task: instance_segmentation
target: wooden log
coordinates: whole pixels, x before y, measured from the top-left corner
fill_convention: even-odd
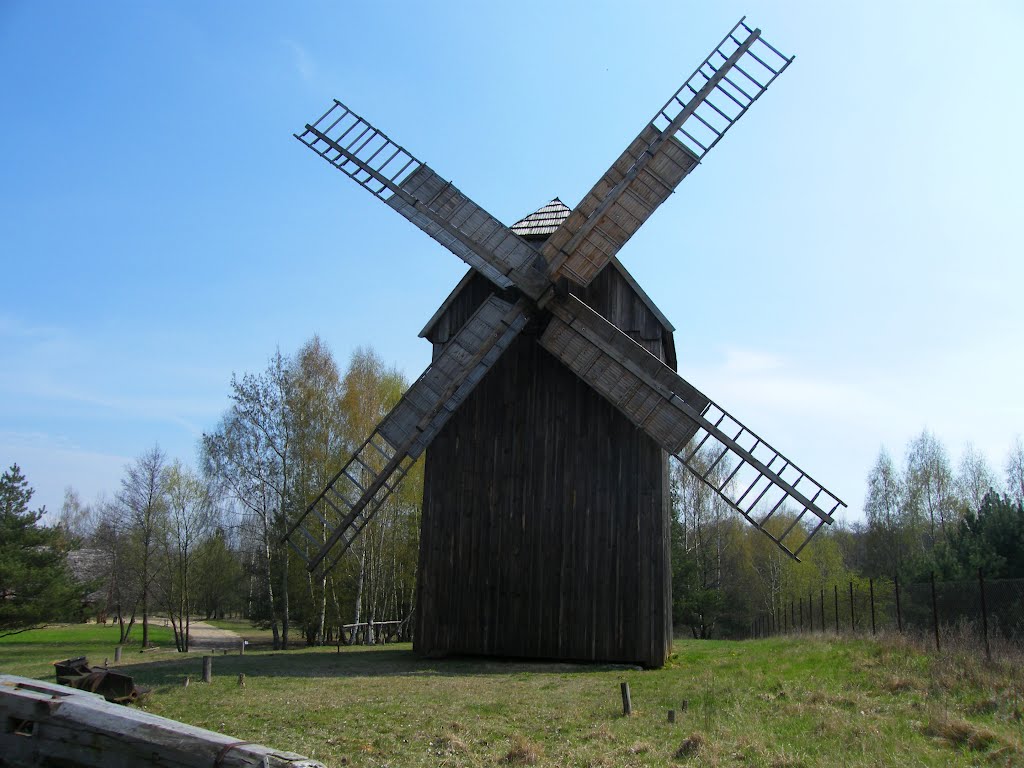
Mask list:
[[[16,768],[44,765],[120,768],[143,765],[161,768],[208,768],[213,765],[229,768],[247,768],[256,765],[272,768],[324,768],[323,764],[297,754],[247,742],[124,706],[107,702],[99,695],[46,682],[10,675],[0,675],[0,721],[12,727],[0,729],[0,754],[4,765]]]
[[[212,683],[212,656],[205,655],[203,656],[202,677],[204,683]]]
[[[114,648],[114,659],[115,663],[120,663],[122,656],[122,646],[119,645]]]
[[[632,712],[630,688],[628,682],[621,682],[620,686],[622,699],[623,713],[624,716],[629,716]]]

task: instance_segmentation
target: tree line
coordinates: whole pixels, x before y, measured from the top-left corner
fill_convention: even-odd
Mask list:
[[[414,613],[423,467],[416,464],[333,570],[308,572],[302,559],[282,539],[289,525],[306,509],[404,392],[407,382],[368,348],[354,351],[343,371],[316,336],[292,355],[274,354],[262,371],[230,377],[229,405],[216,425],[201,438],[196,469],[152,447],[126,466],[117,494],[86,505],[69,487],[55,528],[39,526],[42,510],[28,511],[31,490],[15,464],[0,481],[4,534],[0,548],[0,631],[52,618],[98,617],[118,623],[121,643],[137,637],[147,646],[152,615],[169,621],[179,650],[189,649],[191,617],[243,616],[271,630],[275,649],[335,642],[346,624],[411,619]],[[699,638],[744,636],[755,615],[780,615],[791,602],[827,584],[852,582],[861,590],[869,579],[927,580],[931,572],[944,579],[970,578],[981,567],[989,578],[1024,577],[1024,449],[1019,438],[1007,456],[1001,476],[989,467],[981,453],[968,446],[955,469],[941,440],[926,430],[907,444],[899,467],[884,447],[868,474],[863,522],[824,527],[796,563],[736,514],[708,486],[675,462],[670,468],[673,614],[677,629]],[[52,586],[43,612],[16,618],[14,593],[28,594],[27,577],[33,568],[47,570]],[[339,520],[339,512],[322,501],[316,511],[324,520],[318,541],[297,543],[305,554],[319,546]],[[719,485],[731,475],[731,466],[708,456],[709,480]],[[794,512],[780,509],[770,522],[781,529],[792,521]],[[7,551],[35,553],[38,563],[19,560]]]
[[[943,442],[926,430],[908,442],[899,466],[883,446],[867,477],[863,521],[824,527],[801,555],[802,562],[794,562],[765,536],[736,516],[716,494],[677,463],[672,470],[673,609],[675,624],[697,637],[745,636],[754,617],[768,615],[781,623],[787,607],[828,585],[853,583],[858,593],[868,590],[868,580],[910,583],[935,579],[953,581],[976,579],[980,568],[988,579],[1024,578],[1024,446],[1018,437],[1008,453],[1001,474],[993,470],[981,453],[969,444],[955,467]],[[715,466],[710,479],[724,481],[732,470]],[[779,529],[792,520],[792,512],[772,516]]]
[[[239,615],[272,630],[274,648],[285,649],[300,644],[322,644],[336,640],[344,623],[409,619],[414,607],[422,474],[416,466],[333,571],[310,573],[282,539],[290,522],[302,513],[404,391],[407,381],[369,349],[356,349],[343,372],[316,336],[291,356],[274,353],[264,370],[230,378],[229,406],[215,427],[201,437],[197,470],[153,447],[127,465],[116,495],[85,505],[73,489],[67,489],[56,528],[72,546],[78,580],[92,587],[90,597],[65,606],[63,618],[93,616],[118,623],[121,642],[129,642],[139,631],[141,644],[148,645],[151,620],[156,613],[171,625],[178,650],[189,650],[191,618]]]

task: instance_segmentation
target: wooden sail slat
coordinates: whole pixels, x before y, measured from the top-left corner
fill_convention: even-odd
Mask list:
[[[751,521],[791,556],[806,543],[790,538],[810,535],[804,527],[792,523],[779,535],[763,526],[786,502],[794,506],[799,520],[807,510],[826,523],[832,523],[831,510],[843,503],[760,438],[614,326],[571,295],[549,305],[554,316],[542,335],[540,343],[686,466],[738,512]],[[708,467],[694,451],[683,451],[689,441],[699,433],[703,433],[702,442],[710,440],[713,459]],[[726,458],[741,464],[730,472],[730,482],[718,487],[710,478],[710,470]],[[739,504],[754,486],[736,479],[753,477],[753,485],[764,479],[764,486],[748,507]],[[772,457],[767,465],[754,455],[756,450],[769,451]],[[759,522],[754,513],[759,503],[771,510]],[[784,458],[784,465],[777,472],[770,467],[777,457]],[[795,483],[782,476],[788,471],[798,472]],[[734,489],[747,488],[741,496]]]

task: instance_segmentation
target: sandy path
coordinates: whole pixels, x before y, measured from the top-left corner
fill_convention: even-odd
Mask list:
[[[231,630],[221,629],[201,621],[192,621],[189,628],[190,644],[190,649],[196,650],[201,649],[237,649],[243,639],[237,633]]]

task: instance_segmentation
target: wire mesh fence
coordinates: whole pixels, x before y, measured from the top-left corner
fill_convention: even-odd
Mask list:
[[[894,632],[925,637],[940,651],[944,643],[975,643],[991,658],[993,649],[1009,645],[1024,649],[1024,579],[988,579],[979,571],[977,579],[966,581],[936,581],[934,577],[923,583],[904,583],[897,579],[877,579],[824,586],[810,590],[806,595],[780,601],[769,610],[761,612],[750,625],[751,637],[765,637],[786,634],[821,632],[860,635]]]

